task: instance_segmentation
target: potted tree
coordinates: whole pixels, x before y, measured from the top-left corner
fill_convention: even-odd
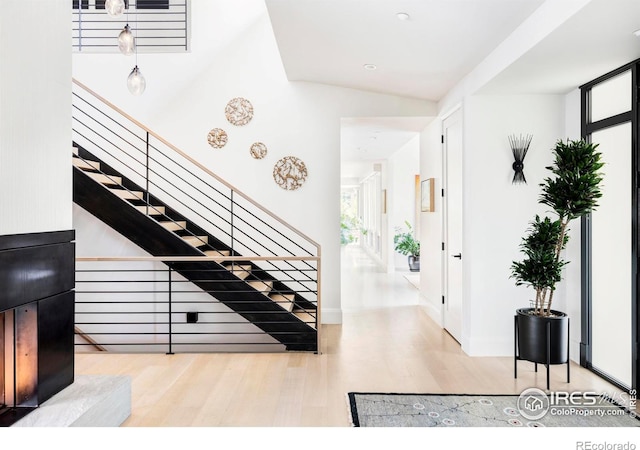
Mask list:
[[[515,278],[516,286],[525,285],[535,289],[535,299],[530,307],[517,309],[516,317],[518,353],[519,358],[537,363],[552,364],[568,363],[568,317],[566,313],[551,308],[557,283],[562,280],[562,269],[568,262],[560,257],[568,241],[568,226],[571,221],[592,212],[597,206],[597,201],[602,195],[600,190],[602,161],[600,153],[596,151],[599,144],[590,144],[583,140],[564,142],[560,139],[553,148],[554,160],[551,166],[546,167],[553,175],[544,179],[539,203],[549,206],[556,215],[557,219],[535,217],[520,245],[524,257],[523,261],[513,261],[511,268],[511,278]],[[547,334],[550,330],[550,341],[547,343]]]
[[[420,242],[415,239],[411,224],[407,221],[405,221],[408,231],[403,231],[399,228],[396,228],[396,234],[394,237],[395,251],[403,255],[408,256],[408,263],[410,271],[415,272],[420,271]]]

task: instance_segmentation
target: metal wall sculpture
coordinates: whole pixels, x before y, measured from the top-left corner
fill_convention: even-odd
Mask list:
[[[514,173],[512,181],[513,184],[517,184],[526,183],[526,179],[523,172],[524,164],[524,160],[529,148],[532,139],[531,135],[524,136],[520,135],[520,136],[511,135],[508,137],[514,159],[512,166]]]
[[[277,185],[286,190],[295,190],[301,187],[304,183],[308,175],[307,168],[303,161],[293,156],[288,156],[279,160],[274,166],[273,175],[275,181]]]
[[[250,152],[251,156],[255,159],[262,159],[266,156],[267,152],[267,148],[265,144],[261,142],[255,142],[255,143],[251,145]]]
[[[243,98],[238,97],[229,101],[225,108],[225,114],[228,121],[235,126],[243,126],[250,122],[253,117],[253,107],[250,101]]]
[[[207,139],[209,144],[214,148],[221,148],[225,146],[228,140],[227,133],[223,130],[219,128],[213,128],[208,134]]]

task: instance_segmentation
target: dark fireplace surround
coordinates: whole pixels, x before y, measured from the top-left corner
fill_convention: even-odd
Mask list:
[[[0,426],[10,426],[57,393],[72,384],[74,380],[74,297],[75,275],[75,231],[63,231],[0,236]]]

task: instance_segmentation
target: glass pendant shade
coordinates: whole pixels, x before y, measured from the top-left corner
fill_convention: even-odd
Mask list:
[[[131,55],[135,50],[135,39],[133,35],[130,30],[128,23],[120,33],[118,37],[118,47],[121,53],[125,55]]]
[[[141,95],[144,91],[146,87],[146,81],[139,70],[137,64],[133,69],[128,77],[127,81],[127,85],[130,92],[134,95]]]
[[[105,4],[105,8],[108,14],[112,17],[120,17],[124,12],[125,8],[125,4],[124,0],[106,0]]]

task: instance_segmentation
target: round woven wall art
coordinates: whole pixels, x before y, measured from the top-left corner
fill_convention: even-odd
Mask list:
[[[255,143],[251,145],[250,152],[251,156],[255,159],[262,159],[266,156],[267,152],[267,148],[265,144],[261,142],[255,142]]]
[[[274,166],[273,175],[275,181],[277,185],[286,190],[295,190],[301,187],[304,183],[308,174],[306,166],[302,160],[292,156],[288,156],[279,160]]]
[[[232,124],[238,126],[243,126],[250,122],[253,116],[253,107],[250,101],[246,99],[238,97],[229,101],[225,108],[225,114],[228,121]]]
[[[227,133],[223,129],[217,128],[213,128],[208,134],[207,138],[208,142],[212,147],[217,148],[221,148],[225,146],[228,140]]]

